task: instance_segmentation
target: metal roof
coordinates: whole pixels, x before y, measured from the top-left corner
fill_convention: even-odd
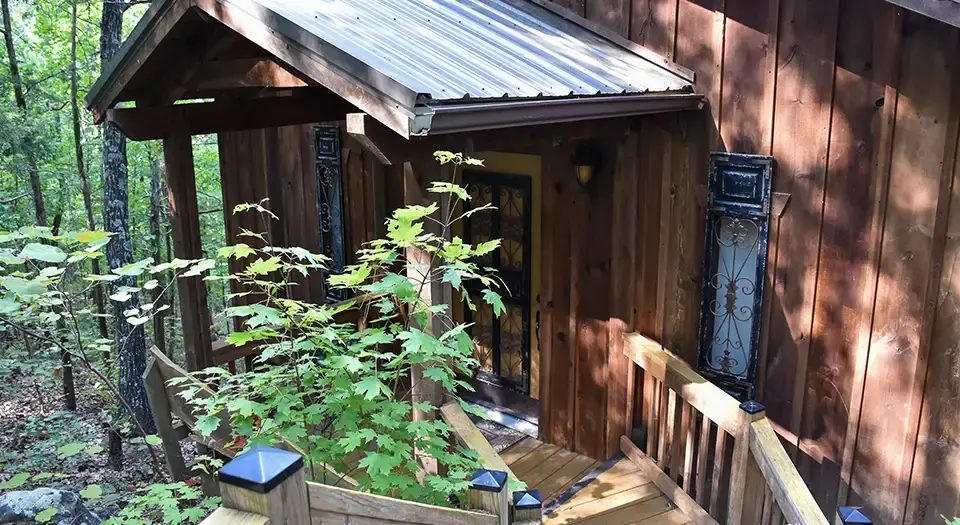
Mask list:
[[[482,99],[550,97],[659,92],[691,92],[691,81],[621,45],[528,0],[252,0],[257,3],[418,95],[421,101],[458,101],[465,98]]]

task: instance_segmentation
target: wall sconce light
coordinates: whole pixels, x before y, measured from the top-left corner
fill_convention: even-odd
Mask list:
[[[587,185],[596,173],[599,172],[602,166],[602,157],[600,151],[590,144],[580,143],[577,147],[570,161],[574,165],[576,178],[581,185]]]

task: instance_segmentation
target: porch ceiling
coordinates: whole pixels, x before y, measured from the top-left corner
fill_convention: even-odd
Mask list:
[[[421,2],[397,2],[393,0],[160,0],[153,4],[85,100],[100,122],[118,102],[137,101],[137,107],[167,105],[179,99],[251,93],[259,97],[271,88],[294,89],[321,85],[404,137],[691,109],[700,106],[703,98],[693,93],[691,72],[542,0],[425,0]]]

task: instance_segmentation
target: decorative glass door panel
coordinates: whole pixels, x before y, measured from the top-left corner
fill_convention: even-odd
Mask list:
[[[480,363],[477,379],[529,395],[530,383],[530,352],[531,226],[530,216],[531,184],[529,177],[467,170],[465,174],[465,181],[472,200],[467,203],[468,208],[478,208],[491,203],[496,209],[475,212],[465,221],[465,238],[473,245],[496,238],[502,239],[500,248],[480,258],[478,264],[494,271],[507,287],[502,293],[505,310],[499,318],[495,317],[490,306],[476,299],[477,312],[466,311],[466,321],[473,324],[471,331],[475,349],[475,356]],[[472,296],[477,296],[479,289],[469,289]]]
[[[773,161],[772,157],[714,152],[711,157],[708,187],[707,233],[705,246],[700,321],[699,371],[742,400],[752,398],[756,379],[760,324],[767,254]]]

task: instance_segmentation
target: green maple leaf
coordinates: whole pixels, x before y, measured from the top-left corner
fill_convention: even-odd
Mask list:
[[[218,414],[208,414],[197,419],[196,426],[196,430],[203,436],[210,436],[219,426],[221,421]]]
[[[272,257],[265,260],[261,258],[248,265],[246,269],[247,273],[255,275],[265,275],[279,270],[281,266],[281,261],[279,257]]]
[[[492,307],[494,314],[498,317],[505,311],[505,307],[499,294],[489,289],[485,289],[482,293],[484,301]]]
[[[389,396],[391,394],[391,390],[375,376],[368,376],[354,384],[354,391],[358,394],[363,396],[367,400],[373,400],[379,395]]]

